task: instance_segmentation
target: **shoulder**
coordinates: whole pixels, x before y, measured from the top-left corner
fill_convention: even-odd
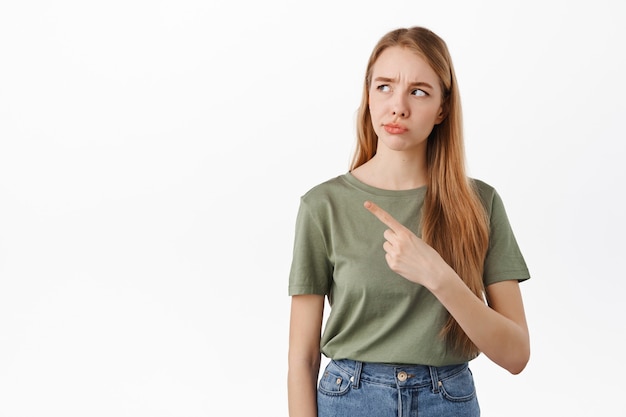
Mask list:
[[[475,178],[470,178],[469,180],[472,185],[478,192],[481,196],[487,196],[495,194],[496,192],[495,188],[491,185],[482,180]]]
[[[491,220],[492,227],[496,223],[507,223],[508,221],[505,205],[498,191],[492,186],[480,180],[472,179],[474,186],[478,193],[486,211]]]
[[[314,186],[304,193],[300,198],[297,224],[304,228],[304,225],[313,223],[322,228],[332,217],[332,213],[336,211],[336,207],[340,207],[345,206],[339,202],[342,195],[341,189],[345,187],[343,184],[342,175],[341,175],[325,181]]]
[[[499,203],[500,198],[496,189],[491,185],[479,179],[474,178],[470,178],[470,184],[473,186],[481,200],[486,210],[490,213],[495,203]]]
[[[345,174],[342,174],[314,186],[304,193],[301,198],[303,202],[312,203],[316,201],[323,201],[331,199],[335,196],[344,192],[347,185],[345,178]]]
[[[321,221],[331,218],[339,213],[344,211],[346,207],[350,207],[358,198],[356,191],[350,184],[346,178],[347,174],[343,174],[327,180],[312,187],[301,196],[300,201],[300,211]]]

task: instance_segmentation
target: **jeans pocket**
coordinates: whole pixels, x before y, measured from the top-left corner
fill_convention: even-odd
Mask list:
[[[439,387],[442,393],[443,397],[450,401],[457,402],[470,401],[476,397],[476,392],[473,377],[471,371],[466,366],[461,371],[446,378],[440,380]]]
[[[351,375],[337,366],[331,361],[327,366],[319,382],[318,391],[323,394],[331,396],[338,396],[346,394],[349,390],[351,386]]]

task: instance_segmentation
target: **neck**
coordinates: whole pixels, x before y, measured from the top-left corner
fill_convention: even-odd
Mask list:
[[[418,188],[427,184],[428,173],[425,152],[417,153],[400,152],[388,150],[379,149],[376,155],[366,163],[353,171],[353,175],[362,181],[368,184],[379,188],[391,190],[405,190]]]

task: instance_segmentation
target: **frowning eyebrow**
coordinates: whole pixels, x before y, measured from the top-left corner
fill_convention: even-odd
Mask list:
[[[375,83],[393,83],[397,82],[397,80],[393,78],[383,77],[378,76],[374,80]],[[433,89],[432,85],[429,84],[429,83],[417,81],[418,82],[413,82],[409,85],[412,87],[424,87],[428,88]]]

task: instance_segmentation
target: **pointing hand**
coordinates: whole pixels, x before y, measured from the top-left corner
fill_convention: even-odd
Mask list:
[[[386,261],[391,270],[411,281],[429,288],[433,287],[442,275],[449,272],[451,268],[441,257],[438,252],[418,237],[409,229],[399,222],[387,212],[371,201],[366,201],[363,206],[388,227],[383,236],[385,240],[383,247]]]

